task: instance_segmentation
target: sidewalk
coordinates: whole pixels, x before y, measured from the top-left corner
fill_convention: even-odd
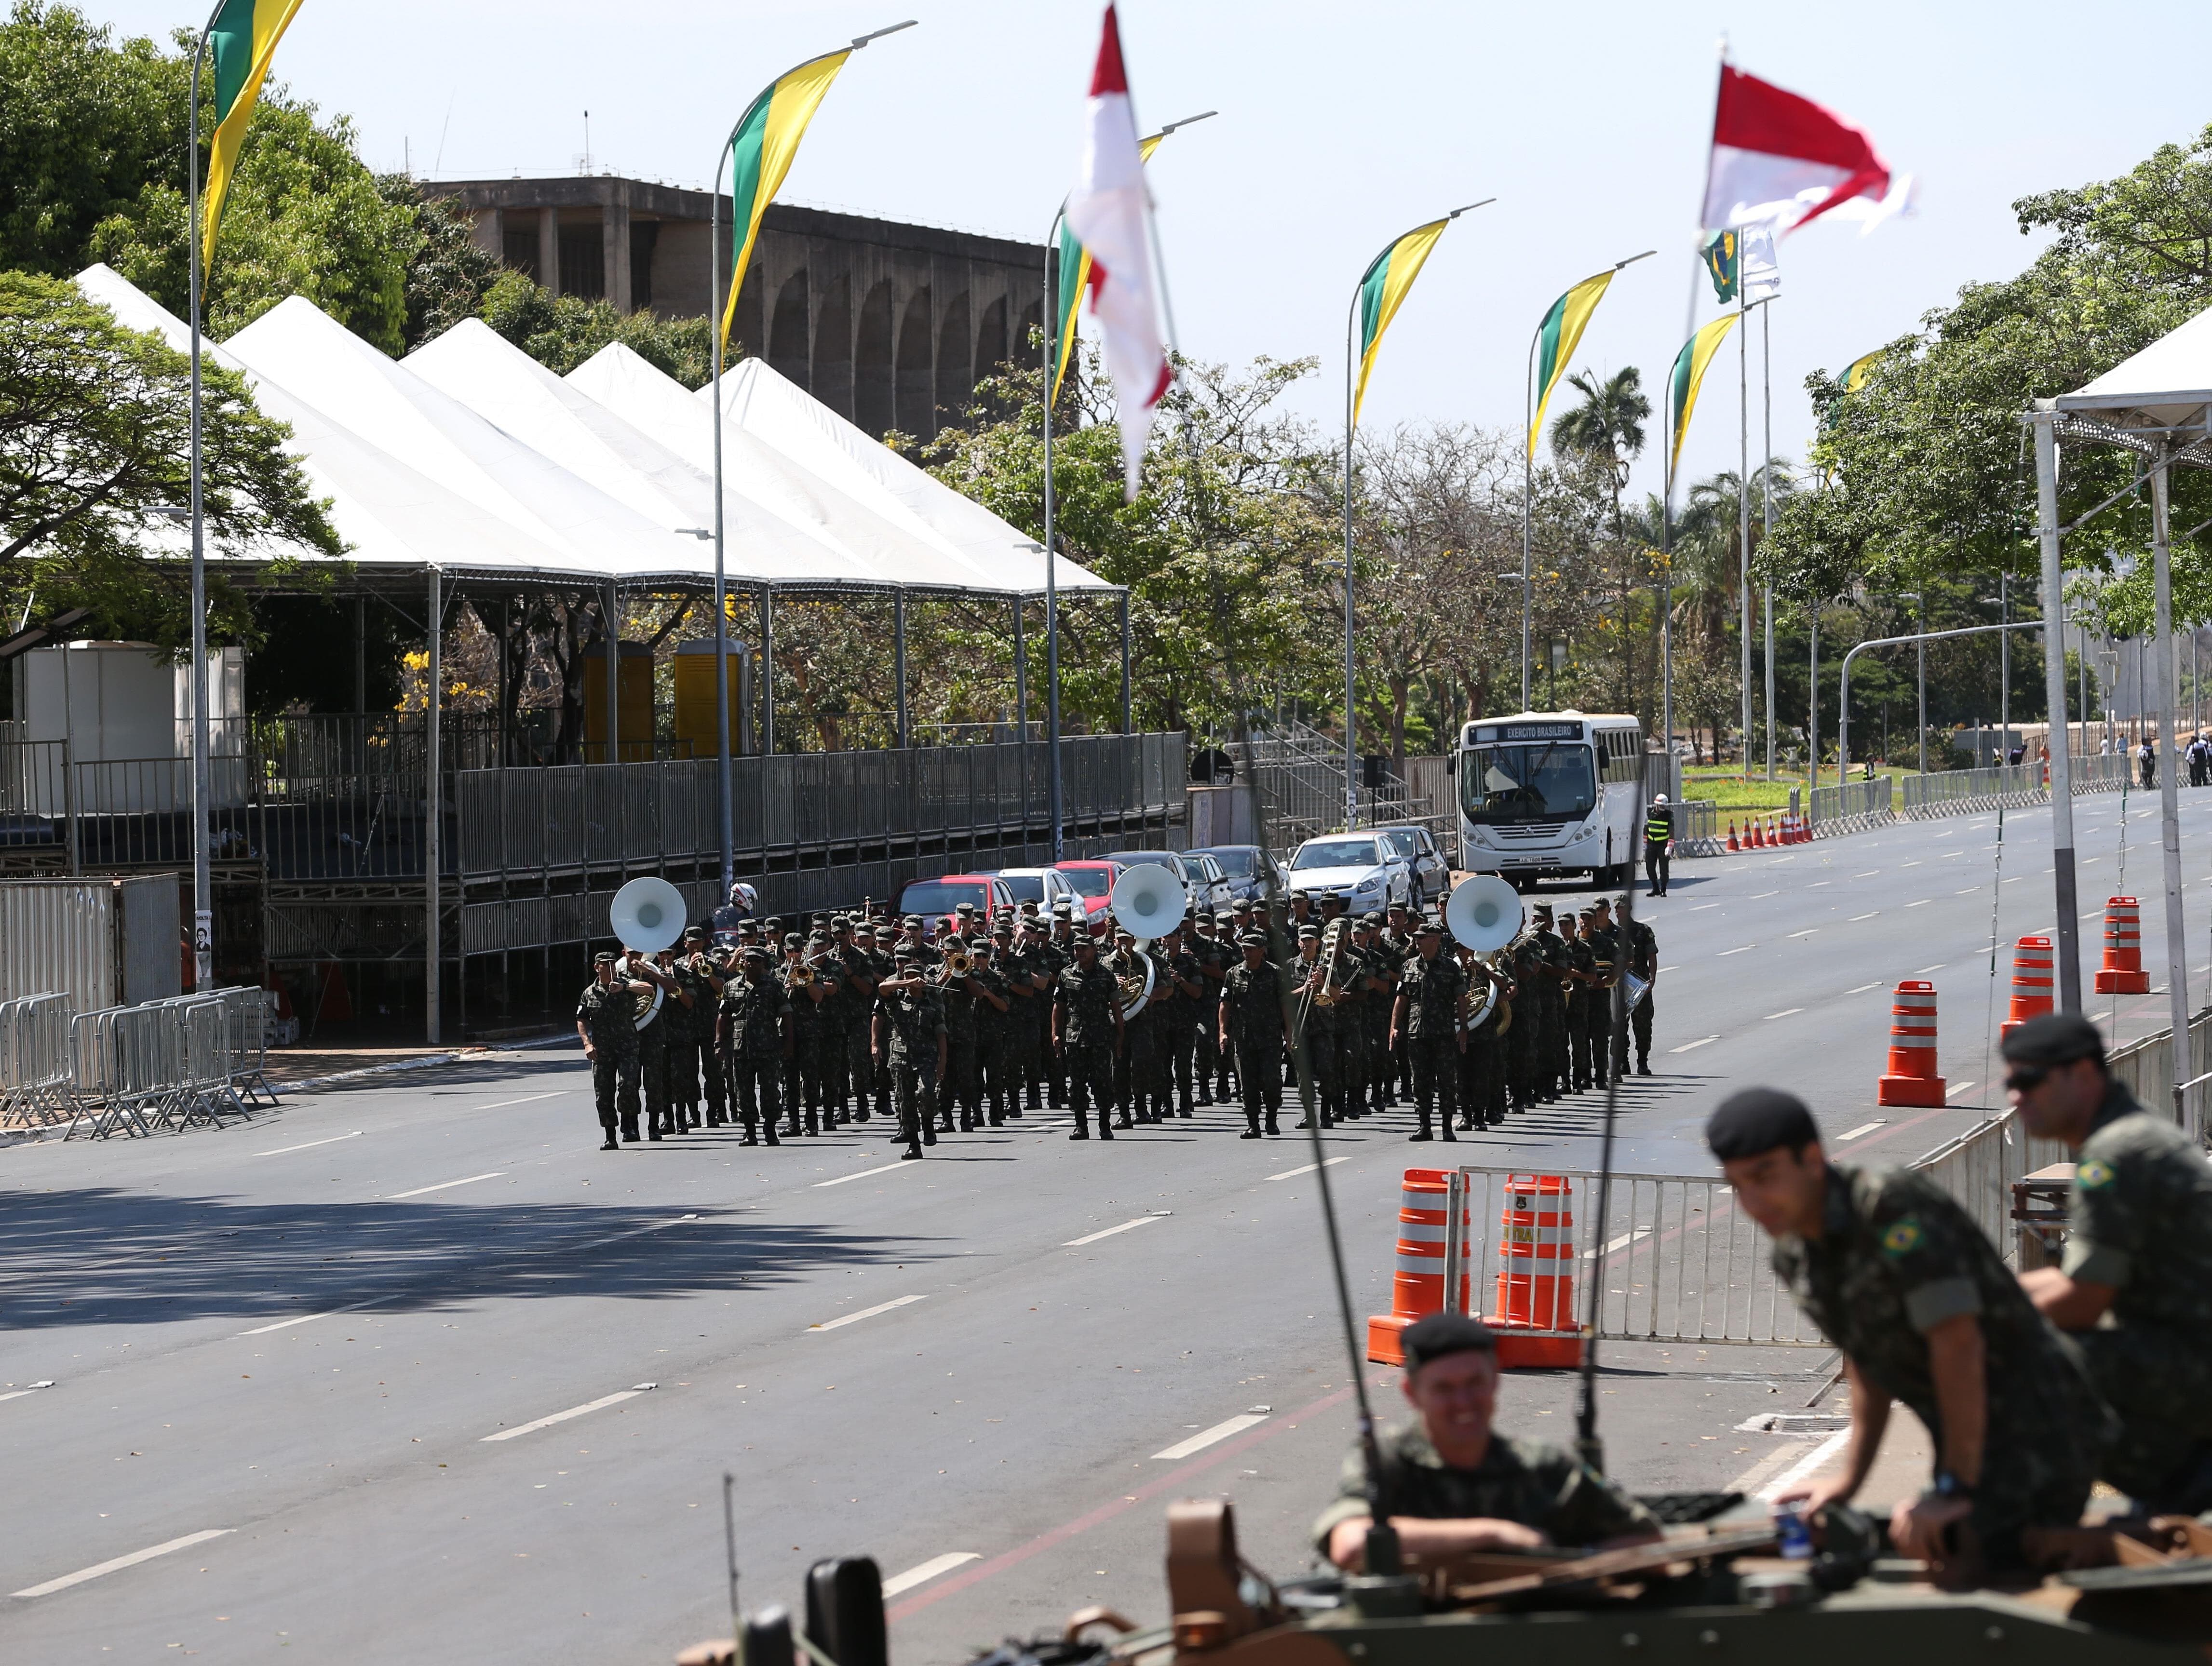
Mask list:
[[[351,1048],[298,1047],[269,1051],[265,1078],[278,1091],[305,1091],[343,1080],[408,1071],[489,1056],[501,1053],[556,1045],[573,1037],[573,1031],[550,1029],[542,1035],[449,1048],[411,1047],[393,1045]]]

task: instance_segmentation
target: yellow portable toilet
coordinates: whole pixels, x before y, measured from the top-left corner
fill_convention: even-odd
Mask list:
[[[650,762],[653,756],[653,657],[651,648],[641,642],[624,641],[619,643],[618,720],[620,762]],[[605,666],[607,656],[604,641],[587,649],[585,671],[585,755],[586,763],[608,763]]]
[[[677,648],[674,666],[674,734],[681,757],[685,741],[690,743],[689,756],[697,760],[716,757],[718,744],[714,708],[715,645],[712,640],[684,642]],[[732,639],[728,641],[728,694],[730,746],[733,757],[751,751],[746,717],[751,704],[752,661],[749,644]]]

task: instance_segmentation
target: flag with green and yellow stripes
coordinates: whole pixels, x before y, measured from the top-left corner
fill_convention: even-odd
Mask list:
[[[1449,217],[1424,224],[1400,237],[1377,257],[1363,277],[1358,292],[1359,365],[1353,402],[1352,423],[1355,427],[1379,344],[1422,267],[1449,221]]]
[[[1050,398],[1056,404],[1077,338],[1078,301],[1088,284],[1092,264],[1090,251],[1082,246],[1063,219],[1060,234],[1055,301],[1055,318],[1058,339],[1055,344]],[[1162,133],[1143,137],[1139,143],[1140,163],[1148,162],[1165,135]]]
[[[210,264],[216,228],[251,118],[276,46],[302,0],[224,0],[208,28],[207,44],[212,68],[214,121],[202,208],[202,260]]]
[[[1535,373],[1535,398],[1528,435],[1528,458],[1533,461],[1543,428],[1544,416],[1549,397],[1566,371],[1582,334],[1618,271],[1615,267],[1581,281],[1560,296],[1547,313],[1538,333]]]
[[[1669,473],[1679,468],[1680,454],[1702,381],[1711,358],[1743,314],[1733,312],[1721,315],[1698,330],[1680,350],[1672,368],[1669,385],[1673,419],[1669,460]]]
[[[740,292],[762,217],[784,182],[808,124],[854,49],[848,47],[813,58],[783,75],[762,92],[740,120],[731,139],[733,258],[728,296],[719,330],[726,350]]]

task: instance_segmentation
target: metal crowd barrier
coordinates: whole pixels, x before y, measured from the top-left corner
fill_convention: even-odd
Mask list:
[[[154,1006],[108,1007],[75,1016],[71,1049],[82,1113],[71,1125],[69,1138],[82,1131],[93,1139],[118,1132],[135,1136],[152,1134],[154,1119],[162,1116],[175,1086],[170,1074],[170,1053],[163,1040],[174,1025],[171,1015]]]
[[[2002,807],[2019,807],[2046,801],[2047,793],[2039,762],[1903,776],[1903,811],[1908,818],[1975,812]]]
[[[106,1137],[111,1134],[148,1134],[161,1128],[179,1132],[194,1124],[220,1126],[224,1116],[246,1116],[259,1103],[276,1104],[276,1097],[265,1079],[265,1031],[268,991],[252,988],[228,988],[125,1007],[115,1007],[74,1016],[66,1049],[73,1085],[69,1113],[70,1136]]]
[[[1870,781],[1847,781],[1836,787],[1814,787],[1809,800],[1810,822],[1815,838],[1838,836],[1864,831],[1891,820],[1894,813],[1893,776],[1880,775]]]
[[[0,1001],[0,1128],[52,1126],[74,1121],[77,1114],[75,1077],[70,1050],[71,1001],[66,993],[46,993]]]

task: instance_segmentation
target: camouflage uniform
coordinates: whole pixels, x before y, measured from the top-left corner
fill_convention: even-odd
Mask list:
[[[939,1103],[939,1040],[945,1033],[945,1002],[941,990],[927,985],[920,989],[902,989],[879,994],[878,1005],[884,1020],[884,1055],[888,1073],[893,1081],[898,1119],[898,1139],[907,1144],[910,1152],[936,1142],[933,1124]]]
[[[591,1037],[594,1050],[592,1073],[599,1121],[611,1140],[619,1124],[623,1140],[638,1140],[639,1077],[640,1065],[635,1021],[638,998],[622,981],[601,986],[595,978],[580,994],[575,1016]]]
[[[639,1074],[647,1139],[656,1142],[678,1130],[674,1115],[672,1054],[680,1049],[680,1039],[674,1034],[679,1026],[671,1022],[670,1009],[673,998],[659,992],[658,1011],[654,995],[637,996],[638,1017],[643,1023],[637,1031]],[[617,963],[617,976],[626,975],[626,963]],[[651,965],[649,957],[641,964]]]
[[[2076,1351],[2038,1314],[2013,1274],[1958,1204],[1924,1177],[1906,1170],[1828,1166],[1823,1230],[1816,1241],[1786,1234],[1773,1245],[1772,1265],[1800,1306],[1872,1386],[1907,1405],[1929,1432],[1940,1458],[1944,1441],[1925,1331],[1960,1314],[1978,1317],[1985,1348],[1986,1434],[1971,1523],[1985,1557],[2000,1566],[2018,1562],[2020,1530],[2035,1525],[2074,1525],[2087,1496],[2108,1415],[2094,1396]]]
[[[1010,1037],[1015,1015],[1007,979],[996,959],[976,965],[972,980],[990,995],[1008,1003],[1004,1009],[982,994],[974,998],[979,1097],[993,1127],[1003,1123],[1010,1088],[1018,1093],[1018,1079],[1011,1074],[1009,1061]]]
[[[972,1131],[981,1123],[978,1113],[977,999],[966,986],[964,978],[953,977],[941,968],[945,979],[939,994],[945,1017],[947,1043],[945,1073],[939,1108],[941,1133],[953,1132],[956,1107],[960,1131]],[[958,952],[964,953],[973,953],[963,945]]]
[[[1217,1085],[1225,1092],[1229,1065],[1218,1044],[1218,1022],[1222,981],[1229,959],[1218,937],[1209,938],[1194,934],[1188,944],[1203,994],[1193,1005],[1194,1018],[1193,1031],[1193,1055],[1196,1104],[1211,1106],[1216,1100]]]
[[[1031,1082],[1027,1099],[1030,1109],[1047,1103],[1053,1108],[1062,1108],[1067,1104],[1066,1061],[1052,1045],[1051,1008],[1061,976],[1073,963],[1073,939],[1065,944],[1048,937],[1032,953],[1033,969],[1047,979],[1036,1018],[1039,1061],[1043,1083]]]
[[[1626,970],[1649,982],[1655,982],[1658,969],[1656,936],[1649,926],[1638,919],[1628,922],[1626,939]],[[1647,990],[1642,1000],[1630,1010],[1630,1029],[1634,1043],[1638,1073],[1648,1074],[1656,988]],[[1614,1067],[1618,1073],[1626,1074],[1628,1069],[1628,1040],[1623,1037],[1615,1043]]]
[[[1458,1004],[1468,988],[1466,976],[1455,960],[1440,952],[1432,959],[1418,955],[1404,966],[1399,995],[1406,1006],[1400,1041],[1413,1065],[1418,1127],[1413,1139],[1431,1139],[1432,1108],[1441,1124],[1442,1139],[1453,1141],[1454,1089],[1460,1061],[1455,1040]]]
[[[1506,951],[1510,972],[1516,987],[1513,1020],[1506,1034],[1509,1080],[1513,1110],[1526,1110],[1540,1097],[1539,1076],[1541,1049],[1541,1017],[1545,960],[1533,930],[1516,938]]]
[[[676,1020],[682,1043],[675,1078],[686,1126],[701,1126],[700,1106],[703,1091],[705,1107],[704,1126],[721,1126],[725,1119],[724,1079],[714,1054],[713,1034],[716,995],[712,981],[712,964],[703,952],[678,954],[671,970],[681,991],[692,998],[689,1008],[676,996],[669,996],[664,1017]]]
[[[1076,1121],[1072,1138],[1087,1139],[1086,1112],[1095,1104],[1099,1138],[1110,1140],[1115,1088],[1115,1018],[1120,992],[1112,973],[1099,961],[1087,971],[1073,963],[1059,974],[1054,990],[1054,1003],[1060,1011],[1062,1042],[1061,1061]]]
[[[1041,974],[1041,964],[1034,947],[1017,947],[997,958],[997,969],[1004,979],[1010,1006],[1005,1018],[1006,1099],[1005,1114],[1011,1118],[1021,1116],[1025,1097],[1037,1094],[1042,1079],[1042,1050],[1048,1047],[1048,1031],[1041,1034],[1039,1022],[1041,1014],[1048,1026],[1050,993],[1036,988],[1034,980]]]
[[[1357,943],[1355,933],[1345,944],[1342,958],[1345,969],[1343,1000],[1338,1007],[1339,1085],[1335,1114],[1340,1122],[1364,1116],[1370,1070],[1369,1037],[1374,1007],[1385,998],[1369,988],[1375,973],[1375,962],[1369,951]]]
[[[1125,1019],[1121,1048],[1114,1061],[1115,1103],[1117,1112],[1116,1125],[1126,1129],[1135,1122],[1152,1121],[1152,1086],[1158,1057],[1161,1013],[1158,1001],[1156,970],[1155,995],[1135,1017]],[[1118,949],[1099,956],[1097,964],[1118,979],[1142,980],[1146,969],[1134,951],[1126,955]]]
[[[1259,1135],[1264,1112],[1266,1133],[1276,1134],[1281,1103],[1281,1078],[1276,1061],[1282,1048],[1284,1025],[1281,1009],[1282,968],[1265,959],[1256,970],[1241,962],[1225,972],[1222,1018],[1236,1061],[1237,1076],[1249,1134]]]
[[[1571,1073],[1566,1043],[1566,986],[1563,975],[1570,962],[1564,939],[1547,927],[1534,933],[1534,944],[1540,969],[1534,983],[1537,997],[1536,1079],[1539,1098],[1553,1101],[1571,1089]]]
[[[727,1073],[731,1110],[745,1126],[745,1145],[756,1144],[763,1133],[769,1146],[777,1145],[778,1085],[785,1049],[785,1023],[792,1015],[788,998],[770,971],[757,984],[738,970],[726,984],[718,1006],[715,1037],[717,1051]]]
[[[2121,1428],[2100,1463],[2100,1476],[2142,1504],[2194,1513],[2212,1501],[2202,1494],[2212,1481],[2212,1166],[2185,1132],[2143,1109],[2123,1083],[2114,1080],[2081,1149],[2069,1196],[2063,1269],[2074,1279],[2115,1287],[2108,1324],[2076,1335],[2094,1386],[2117,1413]]]
[[[797,981],[796,968],[787,964],[781,976],[794,1013],[794,1053],[785,1077],[789,1097],[787,1136],[797,1136],[803,1107],[805,1131],[810,1136],[833,1128],[828,1095],[831,1048],[842,1043],[835,1004],[839,988],[833,974],[819,961],[811,966],[812,982],[802,984]]]
[[[1498,1007],[1493,1002],[1489,1016],[1468,1033],[1465,1049],[1459,1055],[1458,1084],[1459,1128],[1466,1129],[1503,1122],[1502,1048],[1496,1031]],[[1498,981],[1496,974],[1479,960],[1470,958],[1459,963],[1467,984],[1470,1014],[1480,1007],[1490,988]]]
[[[1315,1101],[1314,1108],[1323,1128],[1334,1125],[1334,1107],[1338,1083],[1338,1007],[1321,1004],[1317,994],[1323,983],[1314,980],[1322,972],[1323,956],[1308,961],[1301,953],[1286,970],[1299,990],[1293,999],[1292,1052],[1300,1038],[1304,1043]],[[1302,1118],[1297,1127],[1309,1127],[1310,1119]],[[1340,981],[1328,987],[1340,987]]]
[[[1385,1432],[1381,1442],[1382,1494],[1391,1515],[1438,1520],[1489,1518],[1511,1521],[1538,1529],[1558,1546],[1578,1548],[1656,1529],[1659,1523],[1643,1505],[1562,1448],[1493,1432],[1482,1461],[1473,1469],[1448,1466],[1419,1423]],[[1339,1524],[1370,1516],[1364,1462],[1356,1447],[1345,1462],[1337,1499],[1322,1512],[1313,1529],[1314,1542],[1325,1557],[1329,1537]]]
[[[1601,1089],[1607,1085],[1612,1055],[1612,1036],[1614,988],[1593,985],[1587,991],[1583,1012],[1592,1085]],[[1597,973],[1617,982],[1621,968],[1619,930],[1615,926],[1593,922],[1586,939]]]
[[[1161,1055],[1156,1079],[1160,1096],[1159,1109],[1163,1121],[1178,1108],[1186,1118],[1194,1113],[1193,1072],[1200,1012],[1206,988],[1199,961],[1185,939],[1178,939],[1178,946],[1171,957],[1163,948],[1153,951],[1162,994]],[[1182,986],[1187,983],[1200,988],[1201,994],[1194,997]]]
[[[1583,979],[1595,976],[1598,969],[1593,946],[1578,935],[1571,939],[1561,938],[1566,964],[1574,976],[1563,984],[1563,1025],[1570,1079],[1574,1091],[1588,1090],[1594,1085],[1593,1061],[1591,1056],[1589,1012],[1596,1003],[1595,988]]]

